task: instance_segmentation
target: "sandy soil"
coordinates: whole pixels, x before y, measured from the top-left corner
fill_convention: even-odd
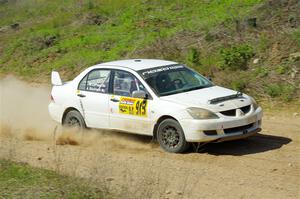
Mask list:
[[[64,174],[86,178],[92,186],[101,186],[107,191],[112,193],[119,198],[300,198],[300,116],[278,112],[276,114],[267,113],[263,122],[263,131],[258,135],[244,140],[215,144],[207,144],[200,153],[192,150],[185,154],[171,154],[162,151],[156,143],[151,142],[151,138],[142,136],[108,132],[101,132],[95,131],[75,136],[69,133],[61,135],[61,130],[53,131],[55,125],[46,119],[47,128],[39,128],[27,123],[17,129],[4,118],[1,123],[0,144],[0,157],[28,163],[33,166],[51,169]],[[2,101],[1,113],[9,114],[9,110],[3,113],[4,108]],[[6,91],[1,90],[1,95]],[[35,114],[29,116],[34,118]],[[60,145],[56,144],[58,139]],[[43,109],[39,109],[42,113]]]

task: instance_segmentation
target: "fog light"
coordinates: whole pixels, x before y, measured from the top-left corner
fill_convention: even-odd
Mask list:
[[[212,136],[213,135],[217,135],[217,131],[215,130],[210,130],[206,131],[203,131],[205,135]]]

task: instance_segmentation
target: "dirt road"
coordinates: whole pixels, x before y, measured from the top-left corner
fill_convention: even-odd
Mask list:
[[[53,126],[47,128],[47,133],[43,134],[41,129],[33,127],[17,133],[11,126],[7,126],[2,122],[0,141],[0,157],[28,163],[33,166],[51,169],[69,175],[86,178],[91,185],[100,186],[113,193],[120,198],[300,198],[300,117],[278,112],[274,115],[267,113],[264,119],[262,134],[244,140],[215,144],[209,144],[200,152],[191,151],[185,154],[172,154],[163,152],[156,143],[151,143],[151,139],[147,137],[117,133],[99,132],[90,132],[82,136],[62,135],[53,135]],[[61,144],[68,141],[76,145],[56,145],[58,138]]]

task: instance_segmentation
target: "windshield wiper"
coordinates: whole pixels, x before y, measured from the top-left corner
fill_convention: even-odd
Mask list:
[[[161,94],[160,96],[164,96],[176,94],[190,91],[195,90],[201,89],[213,86],[211,85],[207,85],[205,86],[201,86],[189,88],[188,89],[178,90],[174,91]]]
[[[186,92],[200,89],[206,88],[212,86],[210,85],[205,85],[207,86],[202,86],[194,87],[183,90],[182,91],[182,92]]]

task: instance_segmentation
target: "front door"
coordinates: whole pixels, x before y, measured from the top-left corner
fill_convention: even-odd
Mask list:
[[[152,100],[147,99],[133,98],[132,95],[133,91],[140,90],[147,92],[145,88],[139,80],[132,74],[128,72],[120,70],[115,70],[113,77],[113,90],[109,100],[110,114],[110,125],[112,129],[114,129],[141,134],[152,135],[150,121],[150,108],[149,104],[151,104]]]
[[[95,128],[102,128],[104,129],[109,128],[109,96],[108,92],[109,88],[109,83],[110,75],[111,71],[106,69],[96,69],[98,70],[93,70],[86,75],[81,81],[79,85],[77,95],[79,99],[80,106],[82,110],[85,121],[88,127]]]

